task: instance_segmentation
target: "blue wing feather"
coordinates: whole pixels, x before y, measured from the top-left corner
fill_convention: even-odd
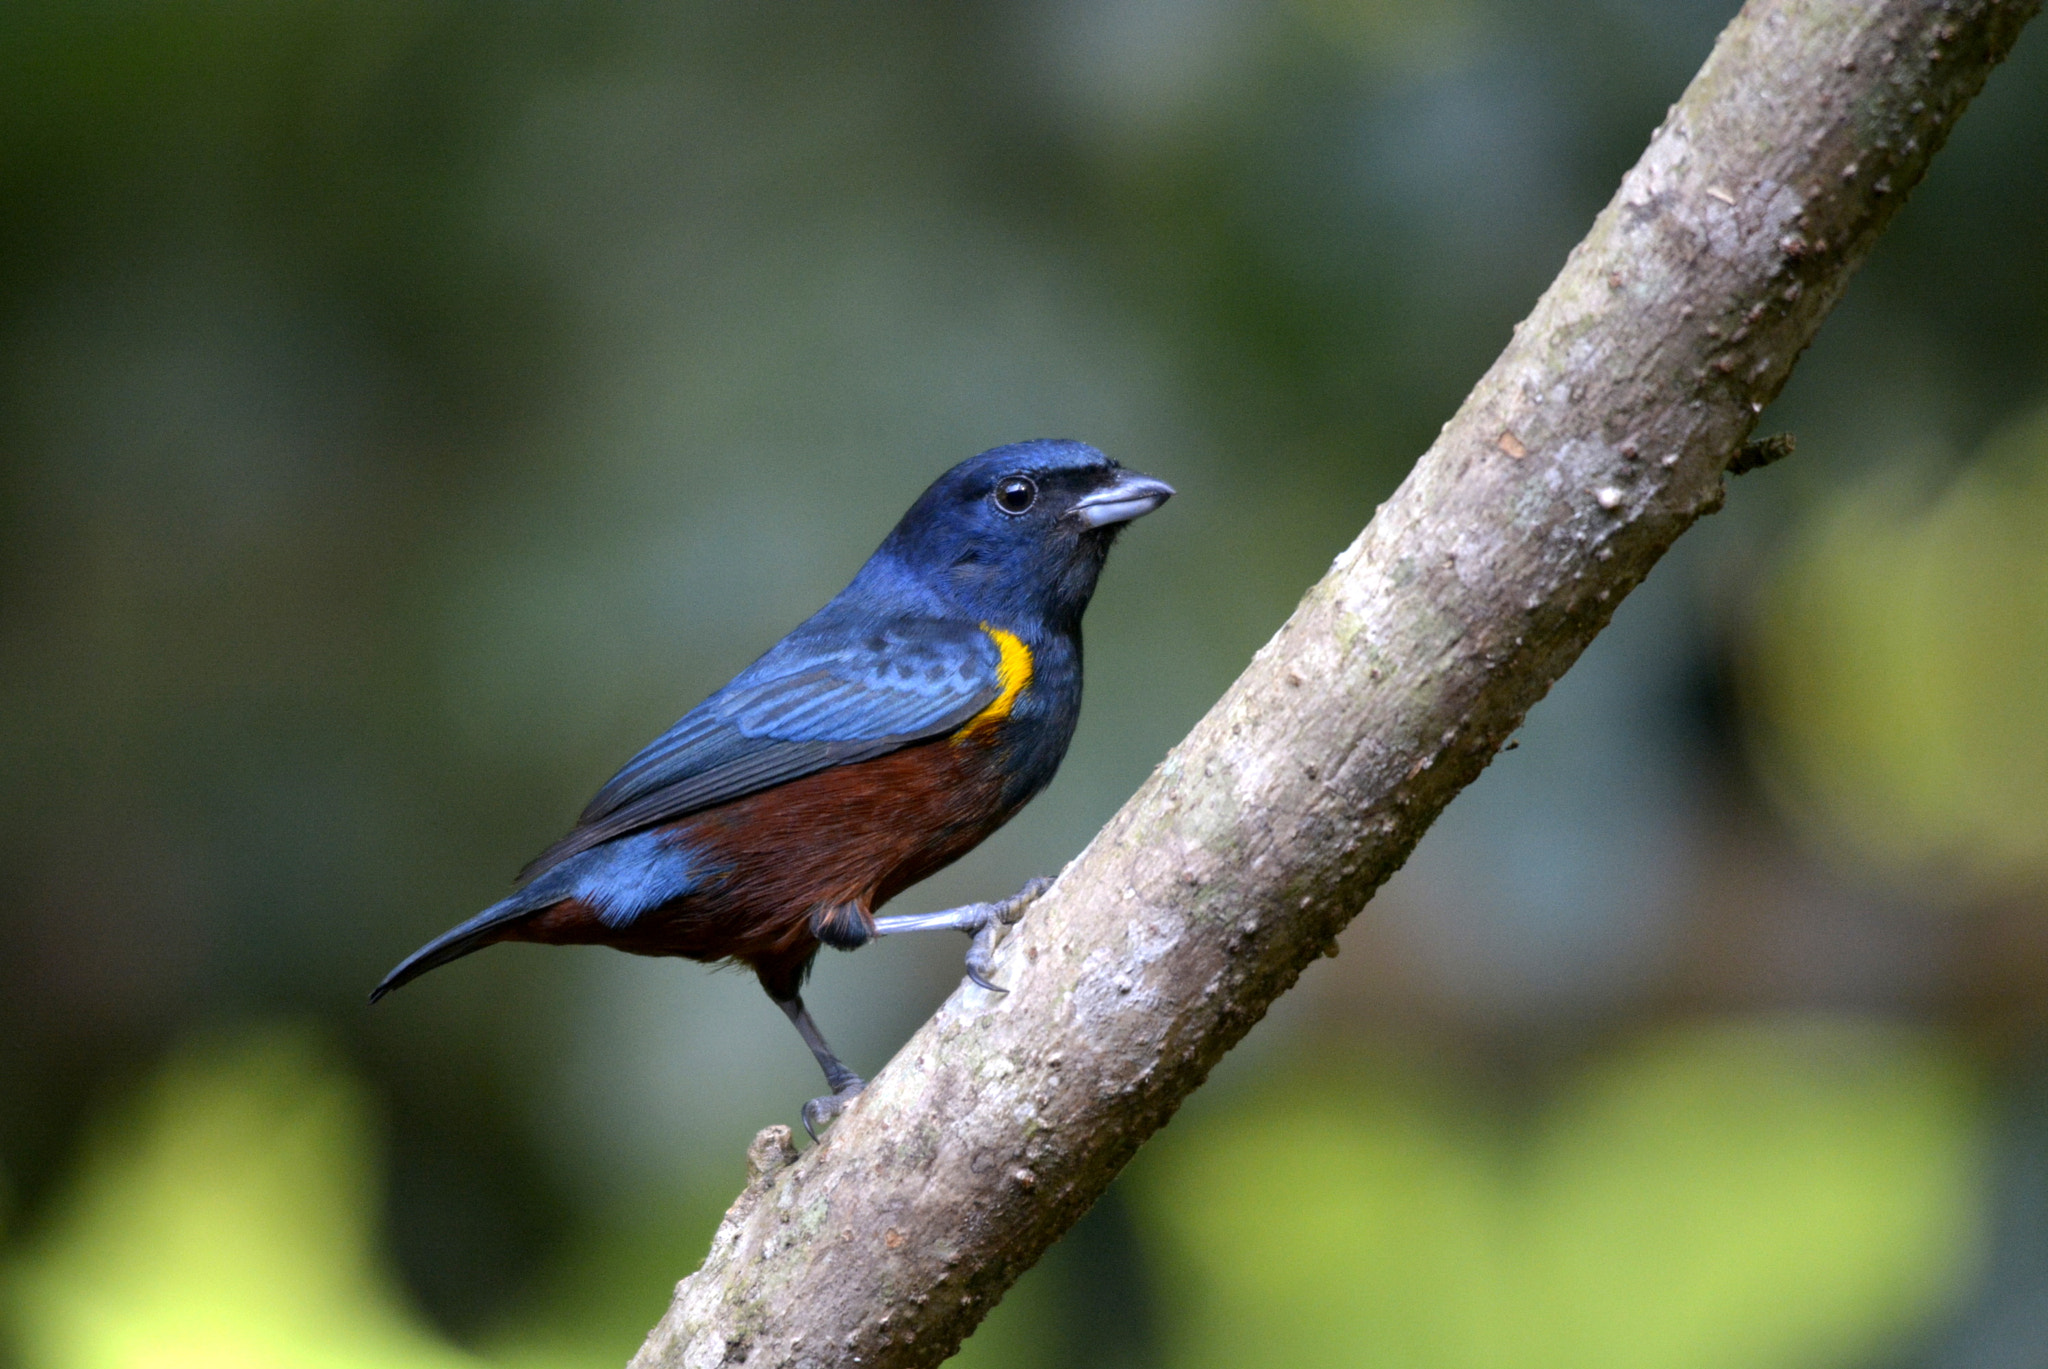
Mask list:
[[[861,761],[954,730],[1000,696],[999,652],[990,636],[974,624],[926,618],[898,618],[882,624],[839,618],[828,609],[795,631],[629,761],[595,796],[572,832],[528,866],[521,876],[529,879],[574,854],[636,830],[760,791],[830,766]]]

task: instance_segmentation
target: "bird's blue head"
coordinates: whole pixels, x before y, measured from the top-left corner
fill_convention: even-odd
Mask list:
[[[1075,629],[1094,589],[1110,545],[1125,524],[1159,507],[1175,492],[1164,482],[1124,469],[1094,448],[1078,441],[1041,439],[994,448],[957,465],[932,484],[902,518],[863,573],[898,581],[903,576],[940,600],[993,621],[1037,623],[1055,631]]]

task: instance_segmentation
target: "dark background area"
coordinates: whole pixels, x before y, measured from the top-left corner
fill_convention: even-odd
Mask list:
[[[1066,861],[1218,694],[1397,483],[1560,265],[1734,10],[1705,0],[1191,0],[953,6],[9,5],[0,15],[0,993],[0,1343],[19,1369],[145,1364],[582,1366],[623,1362],[739,1187],[746,1139],[815,1093],[814,1066],[749,979],[593,950],[492,949],[367,1010],[366,989],[419,942],[494,899],[621,760],[835,591],[929,479],[959,458],[1028,435],[1081,436],[1182,492],[1121,542],[1090,618],[1088,709],[1061,779],[1010,829],[896,906],[906,912],[1001,893]],[[1688,536],[1342,941],[968,1345],[963,1361],[1023,1365],[2005,1366],[2048,1357],[2048,38],[2031,31],[1979,100],[1761,427],[1798,433],[1798,457],[1736,484],[1726,511]],[[957,981],[961,941],[938,935],[826,958],[808,996],[855,1068],[874,1070]]]

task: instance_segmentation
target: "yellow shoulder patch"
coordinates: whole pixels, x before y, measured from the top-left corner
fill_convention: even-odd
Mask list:
[[[998,680],[1001,692],[989,705],[968,721],[957,735],[963,737],[1002,720],[1009,715],[1019,694],[1031,680],[1033,671],[1033,656],[1028,646],[1014,634],[985,623],[979,625],[997,645],[999,651]]]

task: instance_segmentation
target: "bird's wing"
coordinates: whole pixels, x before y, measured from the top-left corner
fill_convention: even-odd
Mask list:
[[[1001,652],[989,633],[974,624],[919,618],[876,624],[807,623],[636,755],[595,795],[572,832],[521,871],[526,880],[573,854],[621,835],[735,799],[831,766],[861,761],[958,728],[1002,695]]]

